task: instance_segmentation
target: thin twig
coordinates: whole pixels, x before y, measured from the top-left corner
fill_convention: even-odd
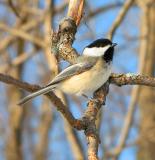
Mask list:
[[[134,1],[135,0],[128,0],[124,3],[123,7],[122,7],[120,12],[119,13],[119,14],[114,22],[114,23],[111,28],[108,34],[108,38],[111,39],[112,39],[114,34],[116,30],[120,25],[126,15],[126,13],[127,13],[129,9],[132,5]]]
[[[12,10],[18,18],[22,18],[21,17],[18,10],[17,11],[17,7],[14,5],[12,0],[8,0],[8,4]]]
[[[16,67],[24,62],[25,62],[33,56],[35,55],[35,50],[33,50],[33,51],[28,54],[29,53],[23,53],[17,57],[7,64],[1,65],[0,66],[0,73],[3,73],[9,69],[13,67]]]
[[[91,18],[92,18],[97,15],[101,13],[103,13],[110,10],[115,8],[120,7],[124,4],[120,2],[116,3],[109,4],[105,6],[100,7],[92,11],[90,11],[88,15],[83,19],[88,20]]]
[[[3,23],[0,23],[0,29],[1,29],[12,34],[12,35],[22,38],[35,44],[43,48],[45,47],[45,45],[43,41],[39,38],[33,37],[35,36],[32,36],[24,31],[19,29],[20,28],[14,28],[10,27]]]

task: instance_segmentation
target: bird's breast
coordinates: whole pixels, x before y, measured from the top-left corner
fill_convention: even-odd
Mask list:
[[[97,64],[89,70],[77,75],[75,75],[61,83],[61,86],[60,84],[59,89],[66,93],[71,94],[76,94],[80,95],[82,94],[89,95],[96,91],[99,88],[107,81],[111,73],[111,65],[106,65],[106,63],[103,67],[103,65],[96,66],[99,65]]]

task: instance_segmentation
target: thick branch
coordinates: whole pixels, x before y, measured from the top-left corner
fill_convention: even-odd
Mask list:
[[[112,74],[112,75],[110,78],[110,83],[121,86],[122,85],[143,85],[155,87],[155,78],[153,78],[145,76],[137,75],[133,75],[117,74]],[[67,108],[56,95],[52,92],[51,92],[47,94],[48,97],[51,101],[63,115],[68,121],[72,126],[78,129],[84,129],[86,125],[87,124],[83,123],[80,119],[79,121],[75,119],[71,113]],[[10,76],[6,75],[0,73],[0,81],[2,82],[16,86],[30,92],[34,92],[42,88],[38,85],[33,85],[16,79]],[[104,97],[101,97],[106,95],[98,94],[98,96],[96,97],[100,102],[100,104],[103,103]],[[92,113],[96,115],[97,114],[97,110],[94,110]],[[88,117],[88,109],[84,116]],[[94,112],[96,113],[93,113]]]
[[[110,78],[110,83],[120,86],[125,85],[143,85],[153,87],[155,87],[155,78],[153,77],[146,76],[133,74],[132,73],[129,73],[125,74],[112,74]]]
[[[101,107],[105,102],[107,94],[108,94],[109,84],[107,83],[97,91],[95,92],[94,97],[95,99],[91,101],[88,102],[88,105],[86,110],[84,114],[83,120],[85,121],[86,125],[87,126],[85,130],[85,134],[87,138],[88,144],[88,159],[91,160],[98,160],[98,155],[97,157],[98,150],[98,146],[100,142],[100,139],[98,134],[98,130],[97,130],[95,122],[97,118],[98,113]]]
[[[82,17],[84,4],[84,0],[70,0],[69,5],[67,16],[72,18],[73,20],[74,18],[74,22],[75,21],[77,26],[78,26],[80,22]]]

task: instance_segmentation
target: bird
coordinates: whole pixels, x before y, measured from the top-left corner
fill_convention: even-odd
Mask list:
[[[87,97],[91,94],[92,94],[104,84],[109,78],[111,73],[113,57],[114,53],[114,49],[117,44],[118,43],[114,43],[110,40],[105,38],[101,38],[94,41],[88,45],[83,49],[83,54],[77,58],[76,62],[63,70],[51,81],[46,86],[39,90],[30,94],[24,98],[20,100],[18,104],[22,105],[26,103],[33,98],[38,97],[36,96],[47,94],[47,93],[52,91],[55,89],[57,89],[67,94],[72,95],[83,96]]]

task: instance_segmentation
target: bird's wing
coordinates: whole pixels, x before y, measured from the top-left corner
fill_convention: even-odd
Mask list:
[[[56,76],[47,86],[49,86],[57,83],[63,80],[65,80],[71,77],[71,76],[79,74],[88,70],[92,68],[93,64],[94,63],[88,63],[82,62],[84,63],[78,63],[70,66],[65,69]]]

